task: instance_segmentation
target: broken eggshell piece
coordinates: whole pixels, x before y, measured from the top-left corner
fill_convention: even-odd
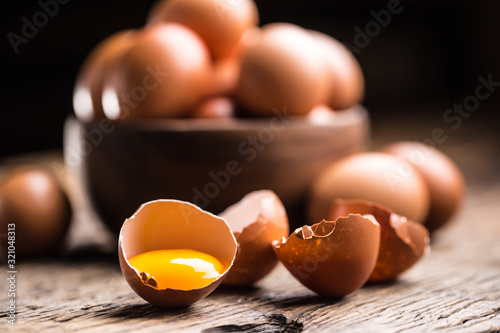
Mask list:
[[[335,297],[343,297],[359,289],[367,281],[375,266],[378,254],[380,241],[380,226],[371,215],[361,215],[357,214],[341,217],[334,221],[323,221],[312,226],[304,226],[295,230],[288,239],[273,243],[273,248],[279,259],[292,274],[296,278],[305,286],[320,295]]]
[[[239,253],[234,265],[222,283],[232,285],[251,285],[266,276],[276,265],[278,260],[272,248],[272,241],[279,240],[283,237],[289,235],[289,227],[288,218],[284,207],[281,201],[273,191],[267,190],[262,190],[249,193],[239,202],[231,206],[219,215],[224,218],[230,226],[234,234],[239,245]]]
[[[187,306],[207,296],[219,285],[233,264],[237,249],[237,243],[228,225],[223,219],[205,211],[190,203],[174,200],[157,200],[145,203],[129,218],[124,223],[120,232],[118,250],[121,269],[127,281],[133,290],[141,297],[153,305],[168,307],[178,307]],[[167,249],[187,249],[199,251],[211,255],[224,263],[225,271],[210,284],[202,288],[189,290],[157,289],[154,277],[149,276],[144,272],[140,272],[129,263],[130,258],[150,251]]]
[[[410,268],[422,257],[429,252],[430,248],[429,243],[429,232],[424,226],[394,213],[390,210],[378,204],[362,200],[348,200],[336,199],[333,204],[329,218],[334,219],[351,214],[369,214],[373,215],[381,227],[381,240],[379,254],[375,267],[369,279],[372,282],[381,282],[391,280],[395,278]]]

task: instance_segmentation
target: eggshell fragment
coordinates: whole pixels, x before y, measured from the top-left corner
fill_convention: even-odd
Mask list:
[[[266,276],[276,265],[278,260],[272,248],[272,242],[290,234],[288,220],[285,209],[281,201],[274,192],[267,190],[262,190],[249,193],[239,202],[231,206],[219,215],[227,221],[233,231],[239,246],[239,253],[234,265],[222,283],[232,285],[251,285]]]
[[[9,237],[9,229],[15,233],[14,238],[15,253],[19,258],[40,257],[56,253],[62,246],[64,238],[69,227],[72,214],[71,206],[68,198],[54,174],[43,168],[35,166],[24,166],[10,172],[0,184],[0,251],[7,252]]]
[[[423,177],[429,189],[430,197],[430,206],[429,213],[424,223],[429,230],[433,231],[445,225],[459,208],[463,200],[465,189],[465,183],[464,178],[456,164],[448,157],[437,149],[423,143],[406,141],[408,142],[399,142],[386,146],[380,150],[402,158],[403,158],[415,168]]]
[[[280,242],[274,242],[273,247],[279,259],[298,281],[311,290],[321,295],[333,297],[343,297],[359,289],[367,281],[375,266],[378,256],[380,240],[380,226],[371,215],[350,215],[346,217],[341,217],[334,221],[323,221],[312,226],[304,226],[295,230],[288,239],[284,239]]]
[[[238,45],[241,37],[247,30],[257,25],[259,19],[256,4],[251,0],[226,1],[214,0],[160,0],[152,8],[148,18],[148,24],[152,24],[160,22],[175,22],[190,28],[198,34],[204,41],[207,45],[212,55],[216,57],[225,57],[230,55]]]
[[[272,115],[273,108],[281,108],[286,107],[288,113],[298,115],[306,114],[315,106],[325,101],[328,88],[328,79],[325,70],[325,62],[321,54],[320,46],[308,31],[295,25],[286,23],[273,23],[262,27],[259,39],[255,44],[247,48],[242,55],[240,75],[237,88],[237,96],[240,102],[256,114],[261,116]]]
[[[111,70],[104,84],[102,100],[105,115],[111,119],[121,120],[143,118],[173,118],[183,116],[201,97],[205,96],[212,71],[212,63],[207,49],[202,40],[192,31],[185,27],[175,23],[161,23],[143,28],[137,32],[134,43],[118,60]]]
[[[123,273],[131,288],[141,297],[153,305],[168,307],[180,307],[187,306],[207,296],[218,286],[233,264],[237,249],[237,243],[227,223],[221,218],[204,211],[190,203],[174,200],[156,200],[144,204],[129,218],[124,223],[120,231],[118,249],[120,264]],[[209,285],[203,288],[190,290],[158,289],[154,280],[130,265],[128,260],[137,255],[151,251],[165,249],[189,249],[199,251],[213,256],[228,265],[225,272]]]
[[[351,214],[372,214],[381,227],[381,235],[379,255],[374,269],[368,281],[377,282],[387,281],[397,277],[410,268],[426,254],[430,251],[430,240],[428,230],[422,225],[397,214],[382,206],[371,202],[360,200],[334,200],[334,202],[329,218],[334,219]]]
[[[328,216],[334,199],[361,199],[376,202],[395,211],[399,214],[417,222],[423,222],[428,214],[429,204],[429,195],[427,186],[421,175],[406,161],[392,155],[383,153],[361,153],[346,157],[334,163],[324,171],[314,180],[309,201],[309,217],[311,222]]]

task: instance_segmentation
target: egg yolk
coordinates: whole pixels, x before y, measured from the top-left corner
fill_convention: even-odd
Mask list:
[[[146,272],[150,278],[154,278],[158,289],[166,289],[189,290],[202,288],[210,284],[224,272],[224,265],[216,258],[208,254],[194,250],[184,249],[170,249],[166,250],[157,250],[148,252],[135,256],[128,261],[134,267],[140,272]]]

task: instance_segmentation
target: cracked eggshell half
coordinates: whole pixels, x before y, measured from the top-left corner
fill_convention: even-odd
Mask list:
[[[430,240],[428,230],[422,225],[394,213],[390,210],[378,204],[362,200],[335,200],[329,218],[334,219],[351,214],[372,214],[381,227],[381,238],[379,254],[375,267],[369,279],[372,282],[382,282],[391,280],[397,277],[409,269],[421,259],[426,254],[430,252]]]
[[[121,269],[128,283],[137,294],[151,304],[164,307],[180,307],[187,306],[202,299],[212,292],[222,281],[233,264],[237,250],[237,243],[228,225],[223,219],[205,211],[190,203],[174,200],[157,200],[145,203],[129,218],[124,223],[120,231],[118,249]],[[189,290],[159,289],[134,267],[130,265],[129,260],[137,255],[151,251],[165,249],[189,249],[206,253],[220,260],[225,266],[225,271],[210,284],[203,288]]]
[[[242,200],[226,209],[226,210],[219,215],[224,218],[230,226],[234,234],[239,245],[239,253],[233,266],[223,282],[225,284],[241,286],[242,285],[250,285],[260,280],[270,273],[277,264],[278,260],[272,248],[272,242],[280,239],[289,234],[289,227],[288,218],[284,207],[280,199],[273,191],[267,190],[262,190],[249,193]]]
[[[273,248],[279,259],[297,280],[317,294],[332,297],[343,297],[359,289],[367,281],[375,266],[378,256],[380,241],[380,226],[371,215],[361,215],[357,214],[339,218],[335,221],[324,221],[310,226],[304,226],[295,230],[288,239],[283,238],[281,242],[273,242]]]

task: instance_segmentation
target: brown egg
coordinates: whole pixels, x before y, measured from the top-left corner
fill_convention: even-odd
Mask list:
[[[246,30],[240,39],[237,45],[227,57],[215,59],[218,60],[231,59],[235,59],[239,62],[245,50],[254,45],[260,40],[261,30],[257,25]]]
[[[200,36],[207,45],[212,55],[216,57],[225,57],[229,55],[233,52],[245,31],[257,25],[259,19],[256,4],[251,0],[226,1],[212,0],[159,0],[152,9],[147,20],[149,25],[160,22],[175,22],[190,28]]]
[[[208,88],[207,95],[212,96],[218,96],[223,95],[228,96],[234,94],[238,79],[239,75],[239,63],[238,59],[234,58],[224,58],[224,59],[215,61],[214,63],[213,70]]]
[[[306,114],[315,106],[325,101],[328,87],[328,79],[324,69],[326,65],[321,53],[320,47],[308,31],[292,24],[282,23],[274,23],[263,27],[258,42],[245,50],[242,56],[241,70],[237,90],[237,95],[241,103],[258,115],[273,115],[273,109],[286,107],[288,113],[297,115]]]
[[[94,120],[104,118],[104,113],[102,105],[102,94],[104,79],[109,73],[109,69],[117,60],[121,56],[133,45],[135,33],[133,30],[126,30],[115,33],[97,45],[87,57],[80,70],[76,80],[73,95],[73,105],[75,113],[78,119],[85,122],[93,121]]]
[[[9,245],[7,235],[15,237],[15,253],[19,258],[38,257],[53,254],[58,250],[60,250],[72,216],[70,204],[67,196],[60,186],[59,182],[51,172],[40,167],[32,166],[25,166],[17,169],[9,173],[0,185],[0,235],[0,250],[6,251]],[[11,230],[15,235],[7,233]]]
[[[118,61],[116,65],[105,82],[102,101],[106,116],[111,119],[119,119],[152,118],[159,117],[170,118],[183,116],[206,92],[212,68],[212,64],[207,49],[199,37],[190,30],[180,25],[173,23],[163,23],[147,27],[137,33],[134,44]]]
[[[260,28],[251,28],[242,37],[236,49],[229,56],[215,59],[214,61],[213,72],[209,86],[208,95],[217,96],[224,95],[229,96],[233,96],[235,95],[240,73],[241,63],[241,59],[243,52],[259,40],[260,32]]]
[[[381,153],[362,153],[346,157],[334,163],[319,175],[314,181],[312,186],[308,209],[310,221],[327,218],[334,199],[361,199],[376,202],[392,210],[401,215],[418,222],[424,221],[427,215],[429,207],[429,195],[426,183],[419,173],[408,163],[404,160],[389,154]]]
[[[370,276],[369,281],[376,282],[388,281],[397,277],[410,268],[426,254],[430,251],[429,240],[429,232],[422,224],[414,222],[392,212],[388,209],[378,204],[362,200],[344,200],[338,199],[334,201],[329,218],[334,219],[351,214],[371,214],[377,221],[380,225],[381,229],[380,247],[377,262],[373,271]]]
[[[153,305],[168,307],[181,307],[190,305],[211,293],[221,282],[233,264],[237,249],[237,243],[227,223],[221,218],[204,211],[192,204],[185,202],[173,200],[156,200],[144,204],[129,218],[125,221],[120,231],[118,249],[121,269],[129,285],[138,295]],[[131,264],[131,260],[139,255],[161,250],[166,251],[170,250],[195,251],[214,257],[222,263],[223,269],[213,281],[203,287],[183,288],[161,288],[160,273],[170,275],[168,283],[172,283],[190,281],[193,271],[186,271],[189,262],[176,260],[176,269],[168,270],[168,266],[162,261],[152,261],[146,270],[138,269]],[[150,273],[157,270],[161,272]]]
[[[341,217],[334,221],[323,221],[312,226],[305,226],[294,231],[289,238],[273,244],[276,253],[279,259],[292,274],[296,278],[306,287],[321,295],[333,297],[343,297],[359,289],[368,279],[375,266],[379,250],[380,238],[380,226],[371,215],[350,215],[346,217]]]
[[[239,245],[239,253],[235,262],[229,273],[223,282],[224,284],[235,285],[251,285],[266,276],[276,265],[278,260],[272,248],[272,242],[280,239],[289,234],[289,227],[287,215],[283,204],[274,192],[267,190],[262,190],[249,193],[239,202],[231,206],[219,215],[227,221],[233,232]]]
[[[328,74],[330,81],[329,85],[330,89],[328,95],[328,104],[333,108],[338,110],[350,107],[362,101],[365,90],[365,85],[363,73],[359,64],[351,52],[341,43],[332,37],[317,31],[310,31],[313,37],[318,41],[321,46],[323,56],[326,61]]]
[[[194,107],[190,114],[191,117],[196,118],[230,118],[234,116],[235,112],[235,105],[232,99],[225,97],[212,97],[201,101]]]
[[[465,189],[465,184],[463,176],[458,168],[453,161],[441,152],[425,144],[416,142],[398,142],[382,148],[381,151],[386,152],[405,159],[408,162],[422,175],[429,189],[430,195],[430,208],[428,216],[424,223],[430,231],[436,230],[446,224],[459,208],[463,200]]]

